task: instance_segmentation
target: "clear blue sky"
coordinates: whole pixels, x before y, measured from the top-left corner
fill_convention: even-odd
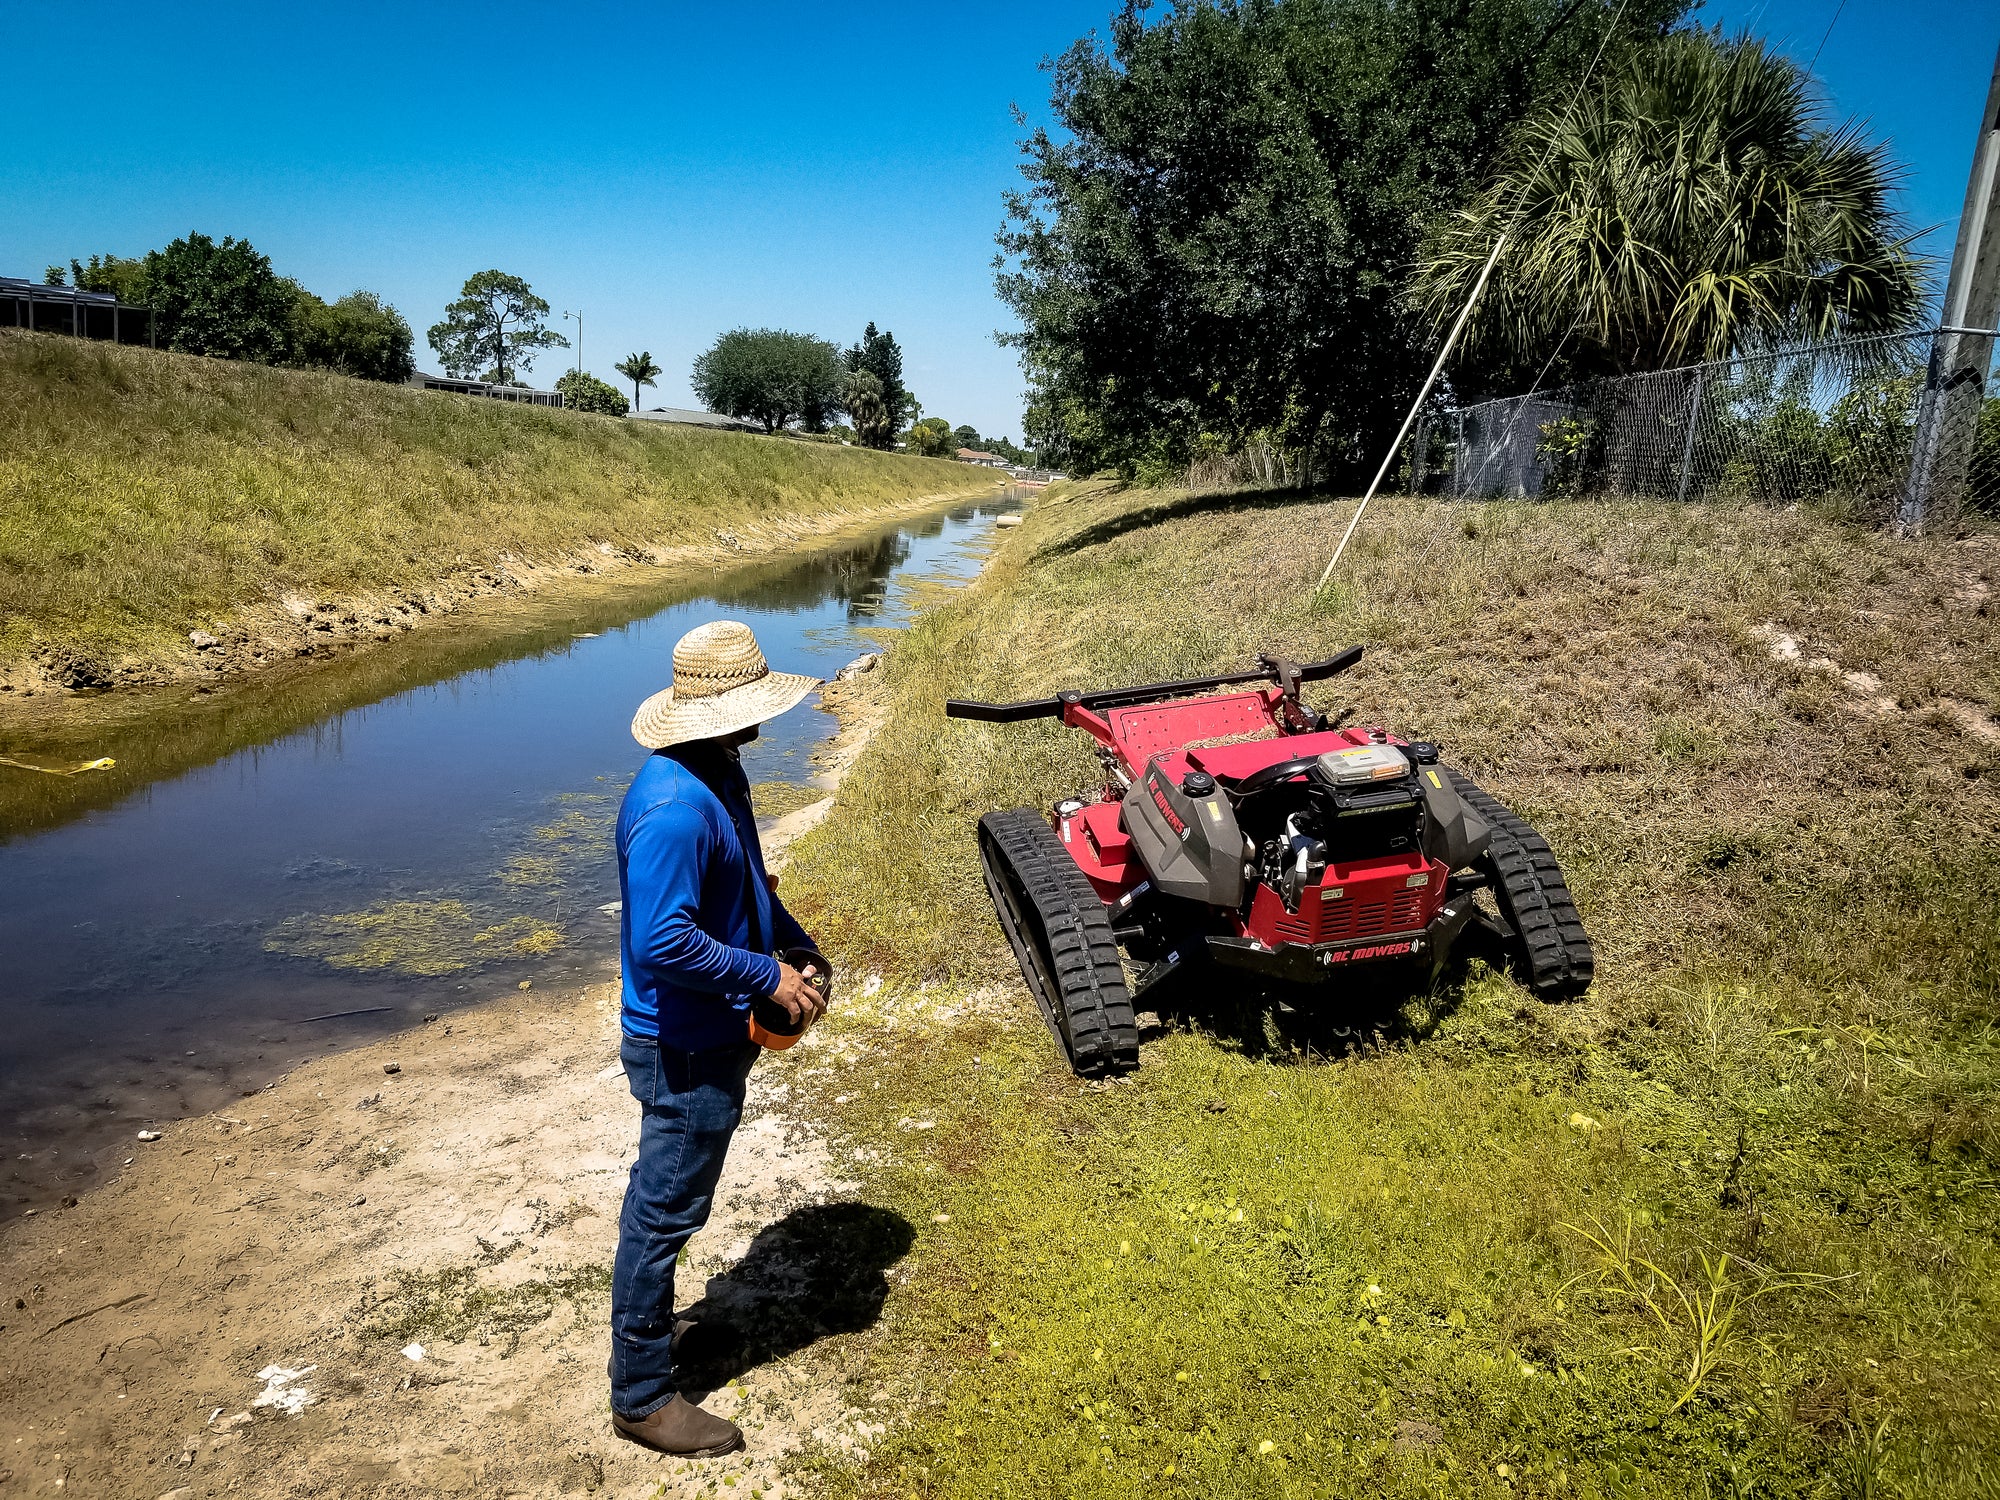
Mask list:
[[[786,326],[850,343],[870,318],[899,337],[909,380],[930,413],[1018,439],[1021,381],[1012,355],[991,340],[1007,315],[993,295],[989,265],[1002,192],[1018,180],[1014,102],[1038,117],[1047,98],[1040,60],[1106,19],[1113,0],[1032,0],[988,6],[407,3],[10,6],[11,67],[0,97],[0,136],[10,144],[0,211],[0,274],[38,276],[44,264],[103,251],[137,255],[191,229],[249,237],[283,271],[329,298],[362,285],[388,296],[422,335],[467,274],[493,265],[526,276],[556,309],[584,310],[584,364],[608,380],[624,353],[646,347],[667,370],[646,404],[690,405],[688,366],[718,332],[740,324]],[[1837,114],[1867,116],[1913,170],[1905,206],[1919,225],[1942,225],[1924,247],[1948,257],[1979,112],[2000,34],[2000,0],[1849,0],[1817,66]],[[1702,17],[1766,34],[1802,61],[1812,58],[1840,0],[1712,0]],[[531,372],[546,385],[570,358],[553,350]]]

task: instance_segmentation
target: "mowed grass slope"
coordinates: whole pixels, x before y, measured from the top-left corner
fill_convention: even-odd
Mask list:
[[[835,1022],[823,1107],[880,1157],[870,1187],[924,1231],[868,1371],[892,1425],[863,1464],[829,1456],[820,1473],[835,1493],[877,1496],[1993,1495],[2000,1480],[2000,1050],[1994,1028],[2000,959],[2000,758],[1993,739],[2000,650],[1987,600],[1993,539],[1902,541],[1802,513],[1617,504],[1385,504],[1367,520],[1327,595],[1311,594],[1350,504],[1085,492],[1041,504],[976,589],[920,620],[888,659],[894,714],[788,871],[787,895],[850,973],[874,967],[889,983]],[[988,728],[945,721],[942,698],[1028,696],[1237,667],[1271,647],[1305,660],[1358,641],[1369,658],[1313,697],[1426,737],[1549,834],[1598,946],[1600,983],[1582,1003],[1550,1008],[1478,961],[1438,991],[1339,1015],[1358,1035],[1213,1004],[1147,1039],[1140,1073],[1107,1087],[1070,1078],[1019,989],[981,891],[971,825],[987,808],[1046,804],[1096,781],[1086,741],[1051,725]]]
[[[0,666],[47,642],[105,658],[185,647],[187,631],[291,591],[311,597],[422,588],[449,572],[490,566],[503,555],[544,562],[601,541],[625,548],[713,542],[715,533],[804,516],[836,517],[926,495],[988,491],[993,476],[955,463],[508,405],[343,378],[0,331]]]

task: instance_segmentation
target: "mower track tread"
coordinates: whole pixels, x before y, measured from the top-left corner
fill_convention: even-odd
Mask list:
[[[1099,896],[1043,818],[1030,808],[985,814],[979,823],[982,863],[996,912],[1043,1016],[1080,1076],[1098,1077],[1135,1068],[1138,1062],[1137,1024],[1116,940]]]
[[[1594,978],[1594,954],[1557,859],[1544,838],[1529,824],[1459,772],[1448,771],[1458,795],[1487,821],[1493,833],[1485,860],[1493,877],[1493,891],[1502,916],[1517,938],[1530,989],[1546,1000],[1567,1000],[1583,995]]]

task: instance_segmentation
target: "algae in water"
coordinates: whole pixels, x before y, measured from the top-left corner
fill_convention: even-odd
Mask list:
[[[556,923],[522,914],[491,921],[492,913],[478,912],[462,900],[384,902],[358,911],[329,914],[300,914],[277,924],[264,941],[266,951],[318,959],[338,969],[392,970],[414,977],[436,977],[477,967],[504,956],[547,955],[562,944],[565,930]]]

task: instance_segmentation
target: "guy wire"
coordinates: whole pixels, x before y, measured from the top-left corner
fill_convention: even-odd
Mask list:
[[[1525,180],[1511,220],[1501,232],[1462,311],[1455,322],[1426,379],[1315,588],[1315,594],[1323,589],[1350,541],[1454,347],[1516,225],[1524,213],[1527,184]],[[1597,66],[1629,0],[1619,0],[1603,30],[1595,53],[1578,81],[1558,128],[1553,133],[1538,170],[1545,169],[1554,155],[1558,141]]]

